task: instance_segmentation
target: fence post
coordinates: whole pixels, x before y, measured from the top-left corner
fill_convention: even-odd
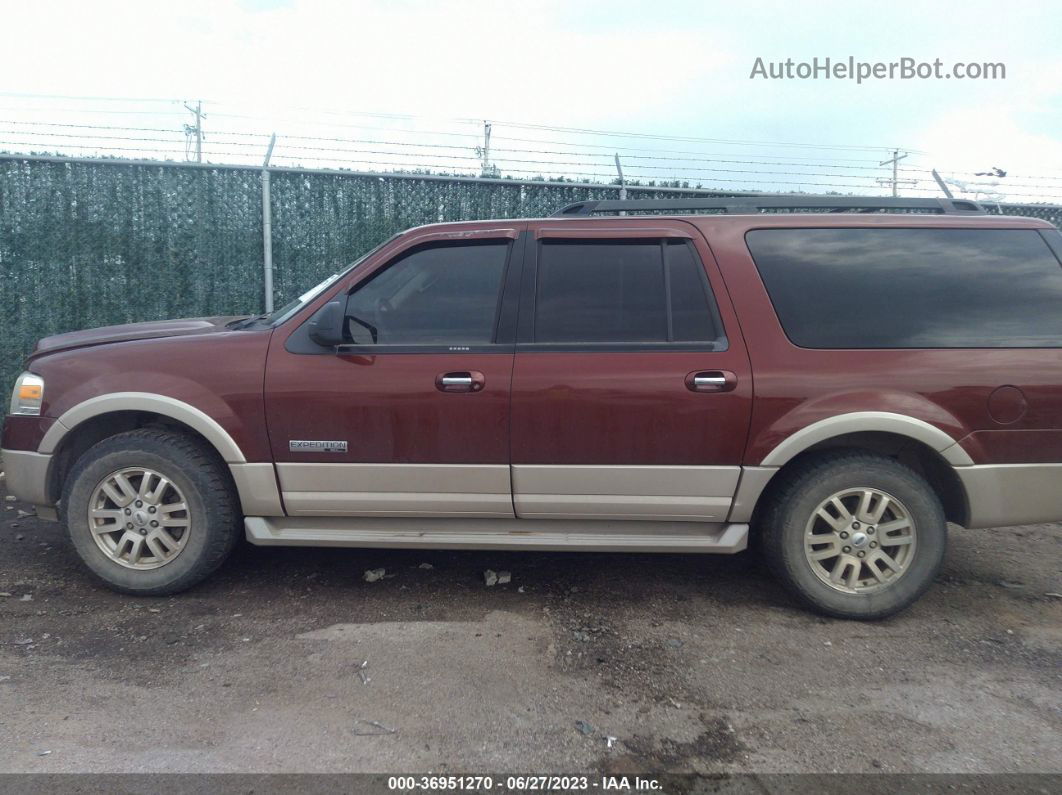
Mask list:
[[[615,153],[615,163],[618,174],[619,182],[619,200],[626,200],[627,196],[627,192],[622,167],[618,153]]]
[[[932,169],[931,172],[932,176],[947,198],[952,199],[953,195],[945,183],[940,176],[936,169]]]
[[[272,240],[271,205],[271,181],[269,167],[269,162],[276,139],[275,132],[271,137],[264,160],[261,176],[262,194],[263,263],[264,307],[265,313],[270,313],[274,310],[273,281]]]
[[[621,163],[618,152],[615,155],[615,163],[618,174],[619,182],[619,198],[622,202],[627,199],[627,191]],[[626,211],[620,211],[619,215],[623,216],[627,215]]]

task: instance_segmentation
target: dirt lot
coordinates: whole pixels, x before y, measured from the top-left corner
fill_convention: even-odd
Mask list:
[[[944,574],[929,595],[910,612],[884,623],[862,624],[821,619],[796,606],[747,553],[734,558],[584,554],[533,554],[257,549],[246,546],[210,582],[178,598],[146,599],[115,596],[80,570],[58,525],[19,515],[24,506],[4,501],[0,532],[0,771],[392,771],[568,773],[842,771],[1059,772],[1062,763],[1062,526],[1050,525],[953,533]],[[483,570],[511,570],[512,583],[486,587]],[[388,578],[365,583],[365,569],[386,567]]]

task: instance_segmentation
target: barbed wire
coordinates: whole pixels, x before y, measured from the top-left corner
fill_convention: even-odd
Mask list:
[[[673,157],[666,155],[625,155],[627,159],[688,162],[722,162],[736,164],[767,165],[783,165],[799,167],[837,167],[862,170],[883,171],[882,166],[844,166],[834,162],[825,163],[769,162],[749,160],[722,159],[718,157]],[[282,142],[290,140],[349,143],[364,143],[385,145],[468,150],[470,147],[448,144],[429,144],[404,141],[382,141],[374,139],[342,138],[323,136],[310,136],[294,134],[283,134],[280,138]],[[178,134],[174,130],[166,128],[144,128],[108,125],[83,125],[63,123],[6,120],[5,124],[30,126],[146,132],[164,132]],[[506,152],[524,154],[542,154],[606,158],[610,160],[616,155],[612,152],[596,152],[493,147],[491,152]],[[211,135],[227,137],[251,137],[265,141],[269,138],[270,134],[233,131],[213,131]],[[99,136],[87,135],[69,137],[103,137],[150,141],[159,139],[131,136]],[[929,169],[916,169],[904,168],[903,171],[929,173]],[[50,133],[38,133],[42,135],[58,135]],[[694,154],[712,154],[708,153],[689,153]],[[636,150],[650,152],[654,150]]]
[[[488,154],[478,134],[436,128],[440,119],[414,115],[317,109],[320,114],[339,119],[354,117],[410,122],[433,122],[433,128],[386,127],[302,118],[291,121],[292,131],[281,130],[272,158],[284,163],[349,164],[381,169],[438,169],[470,175],[495,169],[506,174],[536,176],[548,174],[616,181],[613,158],[622,158],[624,176],[630,180],[679,183],[700,182],[823,189],[878,191],[891,189],[892,168],[868,157],[844,157],[832,153],[893,151],[894,147],[834,143],[810,144],[787,141],[759,141],[604,130],[514,121],[491,121],[492,127],[547,133],[547,139],[494,133]],[[20,149],[50,149],[116,153],[135,152],[144,157],[190,154],[186,144],[190,124],[172,126],[93,123],[86,115],[120,113],[187,118],[187,112],[165,106],[182,104],[182,100],[156,98],[74,97],[0,92],[0,96],[53,102],[49,107],[0,108],[0,145]],[[277,120],[271,116],[231,112],[247,104],[235,102],[208,108],[203,155],[210,161],[241,164],[263,153],[271,133],[248,130],[225,120]],[[975,178],[974,169],[951,167],[936,170],[959,193],[1058,198],[1062,175],[1014,173],[989,181]],[[941,193],[926,162],[900,166],[894,172],[902,192]],[[727,152],[626,145],[622,140],[700,143],[741,149]],[[306,134],[321,126],[387,132],[374,136]],[[157,110],[115,107],[121,103],[162,105]],[[792,152],[770,154],[747,151],[765,147],[786,148]],[[441,119],[446,124],[483,124],[480,119]],[[57,119],[40,118],[42,113],[78,114]],[[917,160],[927,153],[908,148],[900,148]],[[793,154],[800,149],[819,153],[816,157]],[[592,135],[612,140],[602,144],[591,141]],[[79,102],[91,103],[84,107],[70,108]]]
[[[661,174],[649,174],[644,171],[707,175],[720,180],[719,174],[742,174],[815,177],[853,180],[849,187],[880,187],[872,177],[826,172],[813,172],[760,169],[696,168],[640,164],[637,169],[628,172],[631,177],[661,179]],[[365,154],[392,157],[393,161],[382,161],[378,158],[361,158],[350,162],[383,165],[425,165],[419,161],[412,163],[407,159],[426,156],[455,161],[468,161],[470,170],[478,166],[478,157],[472,152],[460,155],[450,155],[437,152],[402,152],[354,147],[319,147],[285,144],[283,148],[303,152],[320,152],[329,156],[314,159],[332,160],[336,154]],[[110,144],[91,145],[69,144],[75,148],[124,151],[157,151],[173,154],[176,150],[155,148],[156,143],[174,144],[179,134],[174,132],[174,139],[151,136],[125,136],[89,133],[56,133],[46,132],[24,133],[14,130],[0,129],[0,134],[33,137],[52,137],[142,143],[151,145],[142,147],[120,147]],[[505,164],[512,170],[528,173],[538,170],[554,170],[561,166],[591,167],[596,164],[588,164],[581,161],[555,161],[509,157],[496,158],[497,163]],[[259,147],[258,143],[239,141],[216,141],[207,150],[208,155],[223,156],[246,153],[232,148]],[[1011,181],[1006,184],[1008,188],[1046,190],[1057,189],[1062,186]],[[587,176],[612,177],[612,172],[580,171],[571,173]],[[992,188],[999,187],[995,183],[973,180],[965,183],[974,187]],[[837,186],[837,183],[820,183],[804,180],[799,184]],[[727,163],[743,161],[702,160],[698,162]],[[430,144],[410,145],[425,149],[435,148]],[[358,143],[358,139],[334,139],[343,142]],[[26,142],[7,141],[7,145],[25,145]],[[392,142],[365,141],[390,146]],[[278,150],[276,157],[291,157]],[[937,192],[937,187],[929,187],[929,192]],[[518,153],[535,150],[512,150]],[[123,128],[130,131],[137,128]],[[769,181],[756,181],[762,184]],[[1040,177],[1047,180],[1052,177]],[[312,138],[305,136],[298,139]]]

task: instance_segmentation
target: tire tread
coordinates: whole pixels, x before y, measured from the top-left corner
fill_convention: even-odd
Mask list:
[[[945,526],[944,512],[938,497],[918,473],[906,465],[892,458],[861,451],[844,452],[828,451],[800,463],[792,471],[782,474],[783,479],[774,490],[757,522],[757,531],[763,556],[768,567],[798,599],[818,612],[834,617],[876,620],[890,616],[904,609],[921,597],[932,585],[934,578],[929,576],[896,605],[871,609],[840,609],[817,600],[798,585],[796,566],[806,565],[801,548],[799,556],[787,549],[783,538],[785,525],[793,505],[810,485],[846,467],[862,470],[885,466],[895,475],[907,479],[912,488],[922,491],[930,498],[938,514],[941,528]]]
[[[161,446],[178,467],[184,469],[187,476],[195,480],[206,509],[204,525],[207,529],[207,543],[195,566],[172,581],[157,586],[131,587],[110,580],[88,565],[89,570],[111,588],[124,593],[149,596],[174,594],[194,586],[218,569],[229,555],[239,540],[240,503],[234,485],[217,453],[203,442],[181,432],[155,426],[146,426],[106,438],[87,450],[74,464],[65,481],[61,507],[62,519],[72,533],[69,512],[71,491],[85,470],[101,457],[116,452],[146,452],[157,455],[162,453],[150,447]]]

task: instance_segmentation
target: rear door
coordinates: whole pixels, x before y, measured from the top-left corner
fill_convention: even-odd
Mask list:
[[[512,389],[512,448],[514,505],[518,517],[725,521],[736,489],[750,419],[752,387],[750,366],[735,316],[708,246],[693,225],[679,221],[615,218],[583,225],[547,220],[529,224]]]

